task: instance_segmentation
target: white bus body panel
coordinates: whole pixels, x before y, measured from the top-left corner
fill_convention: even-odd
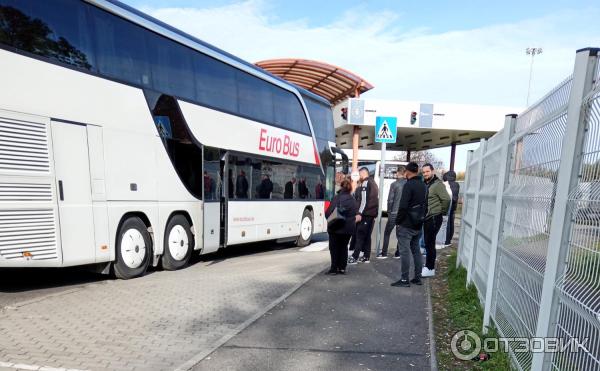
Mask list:
[[[168,217],[175,211],[184,211],[191,217],[195,237],[195,249],[201,249],[202,203],[189,193],[178,177],[159,137],[142,90],[6,51],[0,49],[0,81],[12,89],[0,89],[0,108],[20,117],[27,117],[36,122],[45,121],[49,126],[49,120],[42,117],[51,117],[87,125],[89,153],[89,182],[91,189],[93,224],[94,251],[86,261],[101,262],[114,260],[117,229],[124,214],[128,212],[139,212],[145,214],[152,226],[155,254],[162,253],[164,231]],[[49,222],[56,223],[54,256],[45,260],[7,260],[0,257],[0,266],[58,266],[67,265],[69,261],[79,261],[80,257],[64,256],[65,264],[61,255],[54,171],[53,167],[45,173],[25,178],[31,184],[33,177],[38,182],[52,185],[51,201],[40,203],[17,203],[25,208],[46,210]],[[8,201],[0,201],[0,216],[7,213]],[[6,182],[8,175],[0,170],[0,182]],[[137,184],[137,191],[131,191],[131,183]],[[48,157],[52,161],[51,144]],[[61,87],[60,94],[55,93],[57,87]],[[14,73],[14,71],[27,71],[27,73]]]
[[[242,152],[312,164],[316,164],[315,149],[312,137],[288,131],[243,118],[182,101],[178,101],[187,123],[196,139],[204,145]],[[218,130],[215,130],[218,122]]]
[[[228,206],[228,245],[232,245],[263,240],[293,237],[300,235],[300,226],[302,214],[307,206],[313,208],[314,220],[314,228],[316,233],[324,231],[323,202],[319,201],[312,202],[296,201],[229,201]]]

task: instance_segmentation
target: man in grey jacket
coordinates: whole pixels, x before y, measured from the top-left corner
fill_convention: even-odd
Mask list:
[[[385,227],[382,251],[377,255],[377,259],[387,259],[388,255],[388,247],[391,233],[396,226],[396,218],[402,194],[403,187],[406,182],[405,173],[405,166],[399,166],[396,175],[396,180],[391,184],[387,200],[387,205],[388,219]],[[399,259],[400,255],[397,248],[393,258]]]

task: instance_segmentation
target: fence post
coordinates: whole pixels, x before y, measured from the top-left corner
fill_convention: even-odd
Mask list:
[[[461,259],[461,253],[463,246],[465,242],[463,242],[465,213],[467,208],[466,199],[467,199],[466,194],[469,190],[470,166],[472,160],[473,154],[473,150],[469,150],[467,153],[467,157],[465,171],[465,176],[463,184],[463,203],[461,213],[461,227],[459,233],[459,241],[457,251],[456,268],[460,267]],[[465,267],[465,262],[462,262]]]
[[[563,140],[557,182],[555,201],[550,230],[545,271],[540,303],[540,309],[537,323],[536,338],[544,338],[554,336],[559,304],[557,291],[555,287],[558,278],[563,274],[567,256],[569,235],[572,221],[569,220],[568,199],[571,190],[577,186],[585,129],[584,112],[582,108],[583,98],[591,91],[595,62],[599,49],[586,48],[577,51],[571,91],[568,104],[567,113],[566,132]],[[533,352],[532,371],[550,369],[551,353]]]
[[[477,227],[479,220],[480,197],[482,181],[483,165],[483,160],[486,150],[486,139],[481,139],[476,173],[477,175],[477,182],[475,185],[476,192],[474,201],[475,205],[474,210],[474,218],[472,226],[472,234],[470,244],[471,246],[469,259],[467,265],[467,276],[466,283],[468,286],[472,279],[472,276],[475,265],[476,247]]]
[[[510,141],[515,129],[517,114],[510,114],[505,116],[505,123],[504,127],[500,157],[500,164],[496,194],[496,199],[494,213],[495,218],[492,231],[487,283],[484,309],[483,326],[482,332],[485,334],[490,323],[491,313],[491,308],[493,293],[496,287],[494,278],[496,265],[498,244],[500,243],[500,235],[503,225],[504,218],[503,195],[504,191],[509,179],[511,155],[511,149]]]

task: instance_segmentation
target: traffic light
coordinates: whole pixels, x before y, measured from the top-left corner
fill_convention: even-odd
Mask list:
[[[410,124],[413,125],[416,123],[417,119],[417,112],[413,111],[412,113],[411,111]]]
[[[341,116],[343,120],[347,121],[348,116],[347,112],[348,114],[348,108],[344,107],[341,110]]]

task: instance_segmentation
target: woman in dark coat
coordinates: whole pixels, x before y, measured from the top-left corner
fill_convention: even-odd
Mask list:
[[[352,184],[350,180],[344,179],[341,183],[341,188],[326,211],[327,219],[338,207],[338,214],[345,219],[334,222],[332,226],[328,226],[329,240],[329,246],[331,258],[331,267],[327,274],[345,274],[348,256],[348,244],[351,237],[353,235],[356,224],[356,217],[358,210],[358,206],[355,199],[351,194]]]

